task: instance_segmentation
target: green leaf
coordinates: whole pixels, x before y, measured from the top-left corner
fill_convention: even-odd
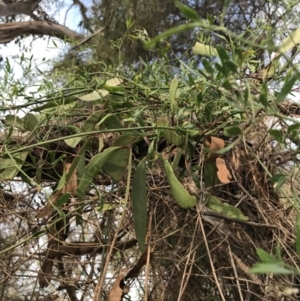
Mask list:
[[[300,217],[298,217],[296,224],[296,250],[299,257],[300,255]]]
[[[85,121],[82,127],[82,131],[85,132],[87,132],[95,130],[95,127],[102,115],[102,113],[96,113],[91,115],[90,115]]]
[[[206,205],[211,209],[221,214],[230,218],[234,218],[239,220],[243,220],[245,221],[250,219],[247,216],[243,215],[241,211],[237,208],[227,203],[223,203],[217,198],[211,195],[207,194],[207,198]]]
[[[216,174],[217,171],[216,164],[215,162],[205,162],[204,167],[204,177],[205,187],[208,189],[213,189],[211,188],[219,184],[219,180]]]
[[[281,143],[283,140],[283,135],[282,130],[270,129],[269,131],[270,135],[276,139],[277,141]]]
[[[295,123],[293,124],[289,126],[288,125],[288,129],[287,132],[290,133],[295,132],[293,131],[298,131],[300,128],[300,124],[299,123]]]
[[[5,118],[5,120],[3,120],[4,125],[7,126],[15,127],[20,130],[23,131],[25,131],[23,119],[20,118],[15,115],[6,115]]]
[[[257,254],[260,260],[264,263],[278,263],[276,264],[281,263],[276,258],[272,256],[268,253],[262,249],[260,248],[259,247],[256,251]]]
[[[211,46],[206,45],[198,42],[197,41],[192,49],[192,51],[196,54],[210,56],[214,56],[218,57],[218,53],[217,49]]]
[[[23,119],[24,125],[25,130],[28,131],[32,131],[36,128],[39,123],[37,116],[31,113],[27,113],[24,117]]]
[[[257,263],[259,264],[255,264],[253,267],[249,269],[249,273],[254,274],[265,274],[269,273],[286,275],[294,273],[292,269],[290,269],[283,267],[280,265],[273,263]]]
[[[263,104],[266,109],[269,105],[268,100],[267,94],[268,95],[266,82],[263,82],[261,86],[260,96],[259,98],[259,102]]]
[[[188,6],[178,1],[176,1],[175,4],[178,8],[185,18],[190,19],[188,20],[199,21],[200,19],[198,14],[195,10]]]
[[[122,180],[126,168],[128,163],[128,159],[130,154],[130,149],[128,148],[122,148],[117,150],[116,150],[113,155],[109,158],[103,166],[103,170],[109,175],[117,182]]]
[[[278,261],[280,262],[284,261],[282,259],[282,257],[280,249],[280,243],[277,241],[275,249],[275,256]]]
[[[67,145],[73,148],[75,148],[82,139],[84,137],[74,137],[76,138],[72,138],[66,139],[64,140]]]
[[[120,149],[119,147],[111,147],[94,156],[86,166],[83,171],[83,175],[82,178],[79,183],[76,193],[78,197],[79,200],[83,201],[85,198],[85,190],[87,189],[94,178],[99,172],[100,170],[103,166],[111,157],[116,151]]]
[[[145,249],[145,244],[147,225],[147,198],[146,181],[147,183],[146,176],[146,157],[138,164],[137,168],[133,177],[132,192],[132,200],[133,212],[134,226],[137,239],[141,252],[143,253]]]
[[[211,65],[211,63],[209,63],[205,58],[204,60],[203,58],[202,63],[207,73],[210,73],[208,74],[212,75],[214,74],[214,70]]]
[[[175,78],[171,81],[169,94],[170,102],[171,112],[174,113],[176,112],[178,106],[177,103],[176,98],[176,94],[178,86],[178,79]]]
[[[100,95],[97,91],[93,91],[93,92],[87,94],[83,96],[78,97],[80,100],[85,101],[94,101],[102,99],[104,95]],[[108,92],[107,93],[108,95]]]
[[[164,159],[160,156],[160,160],[163,162],[164,168],[166,172],[167,178],[170,185],[171,191],[174,198],[180,207],[187,209],[190,208],[194,207],[196,204],[197,200],[195,196],[191,196],[179,181],[176,177],[174,173],[171,165],[168,160]]]
[[[294,75],[296,76],[294,76],[286,81],[285,82],[283,87],[280,92],[276,94],[276,102],[277,104],[285,100],[286,97],[290,92],[298,78],[298,76]]]
[[[182,135],[178,135],[175,131],[171,130],[162,130],[161,132],[161,136],[165,138],[171,143],[177,145],[175,146],[183,147],[185,143],[185,139]]]
[[[68,202],[71,196],[71,194],[70,193],[66,193],[64,194],[60,197],[58,199],[55,203],[55,207],[60,207],[64,204]]]
[[[224,134],[227,136],[235,136],[242,135],[243,133],[240,127],[238,126],[234,126],[230,127],[226,127],[224,130]]]
[[[225,60],[226,61],[230,61],[230,59],[226,51],[222,47],[218,46],[217,49],[218,54],[220,59],[221,59],[222,64],[224,65]]]
[[[0,173],[0,181],[6,180],[10,180],[14,178],[17,175],[25,161],[27,156],[27,153],[22,153],[17,155],[16,155],[12,158],[2,159],[1,157],[0,162],[0,170],[4,170]]]
[[[294,47],[297,46],[298,43],[300,43],[300,28],[299,28],[294,31],[285,39],[283,41],[278,48],[278,53],[282,54],[288,51]]]
[[[231,72],[236,73],[237,71],[237,67],[235,63],[231,61],[224,61],[223,64],[223,66],[231,71]]]
[[[76,137],[74,138],[69,138],[64,140],[64,141],[68,146],[73,147],[73,148],[77,146],[79,142],[84,138],[82,137]],[[68,133],[75,134],[79,133],[81,132],[79,128],[78,127],[73,125],[70,125],[65,127],[66,130],[67,128]]]
[[[138,135],[137,136],[130,134],[125,134],[121,135],[115,139],[114,143],[113,141],[113,146],[130,146],[142,140],[143,138],[143,136],[139,133],[137,132]]]
[[[279,174],[272,176],[270,180],[271,180],[272,183],[276,183],[274,190],[275,193],[279,192],[280,188],[283,186],[287,179],[287,176],[282,174]]]
[[[124,127],[120,120],[115,116],[116,115],[111,113],[109,114],[108,114],[103,118],[101,120],[98,124],[100,127],[103,123],[107,129],[120,129]]]

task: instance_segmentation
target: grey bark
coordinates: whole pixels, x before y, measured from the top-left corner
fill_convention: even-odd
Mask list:
[[[74,31],[64,26],[47,21],[28,21],[26,22],[18,22],[2,24],[0,26],[0,44],[8,43],[18,36],[23,35],[45,35],[52,36],[63,39],[81,42],[86,36],[81,35]]]
[[[1,1],[0,2],[0,16],[3,17],[11,16],[19,14],[23,14],[28,15],[32,13],[34,9],[38,6],[41,1],[42,0],[33,0],[31,1],[25,1],[12,3],[8,3]]]

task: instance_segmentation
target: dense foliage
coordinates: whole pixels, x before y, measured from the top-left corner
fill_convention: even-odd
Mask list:
[[[121,300],[123,293],[133,300],[260,300],[278,300],[283,296],[296,301],[299,270],[300,234],[294,231],[299,210],[299,122],[300,106],[289,99],[290,92],[297,91],[299,76],[295,61],[300,35],[300,29],[294,31],[275,48],[270,46],[267,38],[257,45],[255,32],[239,35],[214,23],[212,19],[201,20],[197,12],[179,3],[177,7],[189,22],[163,33],[155,40],[144,39],[148,46],[164,55],[150,62],[140,61],[139,68],[108,65],[98,61],[99,70],[75,64],[66,69],[55,68],[34,91],[27,83],[15,79],[9,60],[5,62],[0,87],[2,106],[0,169],[1,188],[0,243],[0,299],[5,300]],[[187,59],[169,59],[167,39],[178,32],[201,30],[196,43],[189,45],[194,54]],[[265,67],[257,58],[258,50],[275,54]],[[227,37],[225,42],[211,39],[209,33]],[[22,58],[21,63],[25,70],[32,61]]]

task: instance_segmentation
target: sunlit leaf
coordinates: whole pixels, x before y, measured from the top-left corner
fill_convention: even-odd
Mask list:
[[[178,106],[177,103],[176,98],[176,94],[178,86],[178,79],[174,78],[175,79],[172,79],[170,86],[169,96],[170,98],[170,102],[171,112],[174,113],[176,112]]]
[[[146,175],[146,159],[142,159],[137,167],[137,168],[133,177],[132,192],[132,202],[133,210],[134,226],[137,239],[141,252],[144,252],[145,248],[145,244],[147,225],[147,197],[146,182],[147,184]]]
[[[264,263],[277,263],[277,264],[279,263],[278,259],[277,259],[273,256],[272,256],[267,252],[260,248],[257,248],[256,252],[260,260]]]
[[[278,53],[282,54],[288,51],[294,47],[297,46],[298,43],[300,43],[300,28],[299,28],[294,31],[286,38],[283,41],[278,48]]]
[[[101,99],[102,99],[103,95],[100,95],[97,91],[93,91],[93,92],[87,94],[83,96],[78,97],[80,100],[85,101],[95,101]]]
[[[10,180],[14,178],[17,174],[24,163],[25,159],[26,161],[27,154],[26,152],[14,156],[13,158],[9,158],[5,159],[4,158],[0,158],[0,170],[4,170],[0,173],[0,181],[6,180]]]
[[[211,46],[206,45],[198,42],[197,41],[192,49],[192,50],[195,54],[211,56],[215,56],[218,57],[218,53],[217,49]]]
[[[269,273],[286,275],[294,273],[292,269],[289,269],[282,266],[278,264],[274,263],[257,263],[259,264],[255,264],[252,268],[249,269],[249,273],[256,274],[265,274]]]
[[[167,177],[168,181],[170,185],[172,194],[179,206],[186,209],[194,207],[196,204],[197,200],[195,196],[191,196],[176,177],[174,173],[171,165],[168,160],[160,158],[161,161],[163,162]]]
[[[230,218],[234,218],[239,220],[243,220],[245,221],[249,219],[248,217],[241,213],[240,209],[226,203],[221,202],[219,199],[211,195],[207,194],[207,199],[206,203],[207,207],[221,214]]]

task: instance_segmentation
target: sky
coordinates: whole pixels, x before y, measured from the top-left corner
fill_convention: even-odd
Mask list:
[[[24,52],[25,57],[29,57],[33,54],[33,60],[40,70],[45,70],[50,67],[47,61],[52,60],[62,53],[67,50],[67,45],[61,40],[49,37],[32,39],[32,37],[29,37],[22,40],[22,49],[13,41],[5,45],[0,45],[0,54],[4,60],[8,59],[14,71],[15,79],[21,78],[23,74],[22,68],[19,64],[20,58]],[[64,7],[57,12],[59,13],[54,16],[57,21],[61,24],[63,24],[73,30],[77,30],[78,24],[81,20],[80,13],[78,6],[73,5],[71,8],[72,0],[64,0]],[[3,76],[3,70],[0,70],[0,77]]]

